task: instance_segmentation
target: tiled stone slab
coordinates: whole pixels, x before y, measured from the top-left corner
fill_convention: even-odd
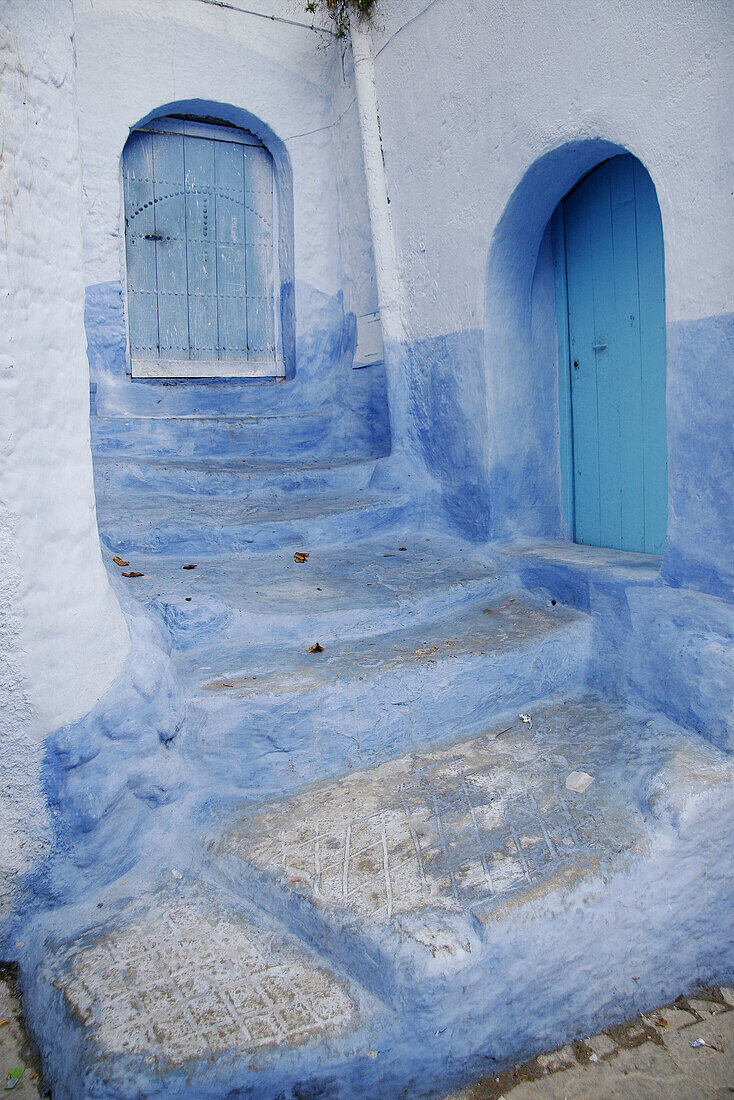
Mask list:
[[[356,1016],[353,998],[324,971],[313,966],[307,958],[239,916],[235,919],[206,905],[176,900],[150,914],[97,935],[91,942],[72,945],[70,975],[61,985],[67,1005],[91,1035],[101,1056],[138,1055],[160,1068],[178,1066],[195,1059],[212,1058],[226,1052],[251,1053],[267,1048],[291,1048],[350,1025]]]
[[[583,707],[567,706],[565,724],[558,709],[546,708],[538,713],[532,730],[516,721],[510,731],[497,731],[441,750],[412,753],[385,764],[309,790],[254,817],[239,822],[226,836],[221,850],[269,875],[285,890],[306,899],[321,912],[337,912],[349,920],[384,925],[423,911],[471,912],[482,921],[515,898],[532,898],[621,858],[636,846],[641,830],[640,815],[601,779],[582,796],[565,791],[565,779],[581,752],[569,727],[591,717]],[[433,955],[442,945],[429,936]]]

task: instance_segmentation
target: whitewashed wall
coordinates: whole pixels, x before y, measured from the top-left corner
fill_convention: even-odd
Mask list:
[[[656,185],[665,229],[668,320],[699,318],[732,309],[734,256],[728,245],[734,226],[734,209],[726,200],[731,188],[731,41],[734,10],[728,0],[701,0],[691,5],[674,0],[609,0],[601,5],[594,0],[478,0],[467,6],[454,0],[381,2],[375,20],[376,71],[379,84],[382,130],[391,189],[393,215],[408,294],[408,319],[415,336],[434,336],[483,323],[486,260],[494,229],[515,187],[536,158],[564,143],[597,136],[625,147],[645,163]]]
[[[732,452],[730,414],[722,411],[734,392],[731,368],[734,339],[734,207],[731,196],[734,119],[731,106],[734,7],[729,0],[648,0],[476,0],[468,4],[453,0],[381,0],[375,20],[376,71],[386,165],[412,354],[414,413],[433,469],[446,480],[448,496],[474,498],[475,530],[501,534],[562,535],[559,485],[557,386],[553,356],[538,350],[553,326],[553,317],[529,319],[532,282],[544,229],[555,205],[580,177],[603,158],[628,150],[642,160],[656,186],[664,228],[668,337],[669,541],[664,569],[671,578],[725,594],[734,580],[731,551]],[[547,301],[547,279],[539,271],[537,313]]]
[[[5,906],[23,872],[41,855],[48,840],[48,824],[41,784],[42,740],[55,727],[84,713],[102,695],[119,670],[128,648],[127,629],[103,568],[96,525],[89,434],[89,376],[84,337],[81,244],[81,177],[74,71],[71,0],[5,0],[0,7],[0,196],[4,212],[0,229],[0,756],[0,900]]]
[[[343,85],[342,64],[343,44],[329,34],[309,29],[310,17],[300,5],[283,0],[261,0],[250,6],[271,19],[192,0],[75,0],[76,39],[85,200],[85,277],[88,285],[124,278],[124,252],[121,231],[120,157],[131,127],[163,105],[198,100],[244,110],[262,121],[282,141],[291,163],[293,179],[296,310],[298,323],[308,323],[298,296],[299,281],[329,296],[343,290],[339,213],[350,190],[340,192],[337,152],[353,142],[359,156],[358,131],[348,132],[349,120],[339,122],[335,89]]]

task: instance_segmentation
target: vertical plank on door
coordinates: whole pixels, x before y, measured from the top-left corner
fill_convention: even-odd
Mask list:
[[[214,160],[216,191],[215,203],[218,323],[218,353],[221,360],[247,360],[247,324],[245,246],[245,190],[243,146],[234,143],[215,141]]]
[[[601,545],[601,531],[599,486],[598,406],[595,355],[592,349],[594,342],[593,241],[595,187],[587,180],[568,196],[564,205],[566,236],[570,361],[574,463],[574,538],[576,542],[592,545]]]
[[[157,287],[155,243],[147,238],[155,234],[154,177],[152,135],[136,132],[131,135],[125,149],[123,177],[125,202],[128,323],[131,357],[155,358],[159,356]]]
[[[610,200],[611,186],[610,163],[605,163],[584,184],[590,189],[592,217],[592,278],[594,309],[594,337],[589,351],[594,363],[597,383],[597,422],[595,430],[598,434],[600,545],[621,547],[622,517],[623,506],[619,448],[620,424],[619,374],[624,365],[620,361],[615,320],[615,262],[611,204]]]
[[[273,180],[272,161],[267,149],[248,145],[245,149],[245,172],[247,307],[248,358],[258,361],[273,360],[275,355],[273,265]]]
[[[566,269],[565,233],[562,202],[553,213],[551,226],[558,344],[558,391],[560,442],[560,462],[562,510],[567,531],[573,538],[574,526],[573,457],[573,443],[570,364],[569,359],[568,294]]]
[[[184,158],[184,140],[181,135],[153,134],[152,138],[155,187],[155,233],[160,239],[149,245],[155,253],[157,275],[160,359],[188,359],[188,323],[185,212],[183,194]]]
[[[215,141],[198,138],[187,138],[185,142],[185,195],[190,359],[199,360],[217,360],[218,352],[217,263],[214,149]]]
[[[665,290],[662,222],[654,186],[649,175],[638,161],[634,163],[638,252],[640,319],[640,343],[643,368],[642,389],[643,456],[645,482],[644,523],[645,531],[644,548],[646,552],[660,554],[664,551],[667,525],[667,463]]]
[[[644,545],[644,486],[642,400],[642,365],[640,349],[640,319],[637,264],[638,248],[635,213],[634,158],[628,154],[609,160],[611,209],[613,236],[614,315],[610,341],[610,366],[618,380],[620,416],[615,426],[600,420],[600,433],[616,431],[619,438],[610,440],[610,445],[617,449],[620,472],[621,507],[621,528],[618,541],[610,541],[606,544],[626,550],[641,550]]]

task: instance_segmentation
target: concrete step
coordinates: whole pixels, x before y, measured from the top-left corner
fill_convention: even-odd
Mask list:
[[[440,743],[485,727],[491,716],[511,712],[514,718],[534,701],[584,681],[591,656],[591,623],[586,615],[557,607],[542,607],[520,594],[509,608],[503,595],[495,595],[429,623],[415,621],[405,629],[359,639],[304,635],[297,646],[278,644],[243,645],[238,643],[201,646],[182,655],[180,666],[202,718],[191,745],[216,790],[253,793],[279,792],[328,774],[338,774],[398,755],[417,746]],[[307,652],[317,640],[324,652]]]
[[[203,495],[242,499],[291,499],[300,495],[310,496],[323,493],[352,492],[367,488],[377,460],[313,460],[309,463],[289,461],[255,461],[242,458],[181,458],[177,456],[141,458],[134,454],[112,455],[96,454],[94,458],[95,486],[98,501],[115,501],[121,509],[125,501],[152,493],[200,499]]]
[[[324,959],[251,911],[227,904],[228,898],[200,888],[184,892],[162,886],[129,904],[106,898],[103,906],[85,913],[67,912],[63,931],[56,924],[52,940],[43,947],[36,969],[26,972],[24,995],[34,1012],[33,1034],[44,1052],[44,1070],[56,1100],[76,1100],[83,1095],[128,1100],[154,1096],[210,1100],[227,1095],[317,1096],[319,1078],[327,1071],[350,1083],[357,1093],[359,1079],[376,1075],[370,1059],[370,1036],[379,1004],[342,973],[333,973]]]
[[[144,576],[123,581],[140,601],[162,618],[176,646],[182,649],[217,646],[228,638],[244,646],[272,643],[300,646],[304,639],[366,638],[455,613],[472,601],[491,595],[508,580],[500,575],[490,558],[471,554],[452,539],[410,535],[401,532],[375,541],[329,547],[302,546],[309,554],[307,561],[298,564],[291,549],[262,554],[237,553],[215,558],[195,553],[184,558],[135,553],[125,560]],[[122,570],[112,563],[110,554],[108,566],[118,577]]]
[[[151,457],[174,456],[181,457],[219,457],[300,459],[319,458],[332,454],[333,418],[329,412],[314,412],[235,416],[211,415],[93,417],[91,421],[93,451],[108,455],[112,453]],[[347,443],[337,454],[352,455]]]
[[[103,541],[117,554],[147,553],[174,556],[211,555],[229,552],[261,553],[284,547],[300,548],[362,539],[393,526],[405,513],[405,501],[394,496],[359,489],[350,493],[325,493],[312,497],[301,495],[293,499],[255,500],[215,497],[191,499],[154,494],[121,500],[103,499],[98,503],[98,522]]]
[[[21,976],[25,1011],[55,1098],[97,1097],[124,1100],[148,1096],[211,1100],[225,1096],[326,1097],[336,1100],[438,1096],[465,1077],[485,1075],[580,1035],[588,1035],[676,994],[685,973],[709,980],[734,949],[728,840],[734,820],[734,768],[731,757],[655,716],[589,696],[534,704],[531,724],[489,725],[479,734],[436,749],[417,751],[267,800],[268,791],[232,807],[193,755],[189,761],[205,815],[191,804],[160,809],[150,849],[155,861],[112,882],[100,875],[77,904],[46,909],[25,925]],[[586,771],[595,779],[582,793],[565,787],[571,771]],[[204,841],[204,854],[192,858],[194,834]]]
[[[529,704],[533,726],[516,719],[509,729],[488,723],[481,735],[433,750],[413,751],[373,768],[359,770],[233,814],[211,833],[211,850],[227,882],[286,922],[396,1008],[428,1014],[438,1029],[458,1027],[464,1036],[475,1026],[495,1034],[493,1053],[516,1044],[515,1027],[528,1030],[519,1007],[533,1004],[532,1020],[582,1018],[599,1005],[599,988],[635,999],[640,973],[671,972],[670,950],[685,950],[670,906],[699,937],[700,929],[675,881],[694,883],[700,870],[684,866],[689,854],[698,863],[695,820],[706,830],[706,817],[719,798],[728,820],[734,812],[731,758],[661,719],[592,697]],[[712,842],[700,854],[724,897],[729,876]],[[566,788],[571,772],[586,772],[594,781],[583,793]],[[628,909],[635,942],[612,930]],[[680,832],[674,843],[669,830],[675,821]],[[563,1005],[553,994],[564,987]]]

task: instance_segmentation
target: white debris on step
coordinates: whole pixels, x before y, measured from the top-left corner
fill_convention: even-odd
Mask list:
[[[567,777],[565,785],[566,789],[579,793],[584,793],[594,781],[594,777],[584,772],[578,771],[574,771]]]

